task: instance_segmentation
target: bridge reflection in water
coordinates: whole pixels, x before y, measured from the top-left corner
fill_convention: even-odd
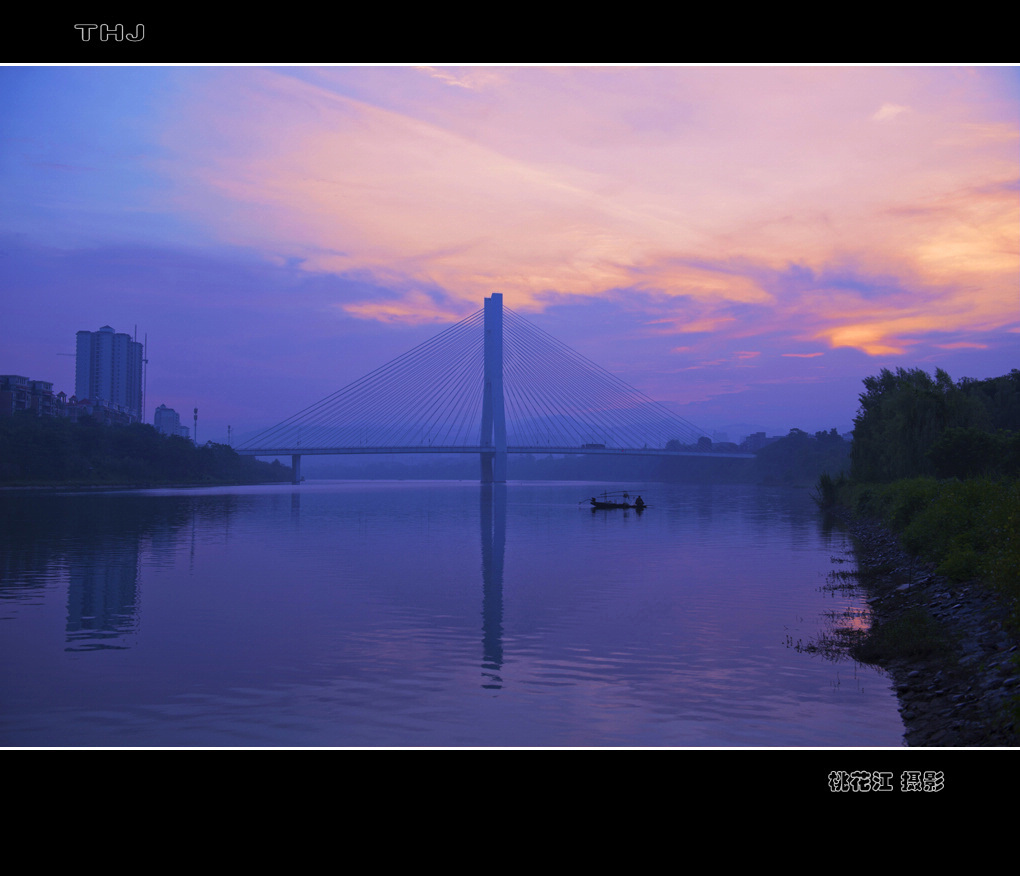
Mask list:
[[[482,583],[483,651],[482,673],[484,678],[483,687],[490,689],[500,689],[502,685],[501,673],[503,661],[503,578],[506,537],[506,485],[485,483],[481,486],[480,499],[481,542],[483,579]]]

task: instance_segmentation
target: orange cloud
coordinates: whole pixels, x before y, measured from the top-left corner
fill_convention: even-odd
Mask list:
[[[341,305],[344,311],[358,318],[375,320],[386,323],[420,324],[424,322],[439,323],[453,323],[458,321],[464,316],[460,312],[441,307],[426,295],[419,292],[401,299],[388,301],[380,300]]]

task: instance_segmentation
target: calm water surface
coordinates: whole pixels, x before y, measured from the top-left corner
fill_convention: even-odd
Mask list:
[[[840,618],[861,613],[858,599],[825,585],[835,558],[846,559],[847,543],[839,530],[826,530],[806,492],[775,488],[641,485],[648,511],[592,511],[577,502],[613,485],[515,484],[487,489],[469,482],[311,482],[304,485],[98,494],[0,496],[0,745],[157,746],[900,746],[903,730],[888,679],[874,669],[804,651]]]

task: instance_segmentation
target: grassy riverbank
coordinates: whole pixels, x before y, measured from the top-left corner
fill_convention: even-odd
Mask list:
[[[842,478],[834,480],[824,474],[819,482],[818,494],[821,505],[844,507],[857,517],[876,519],[898,536],[906,549],[921,562],[930,563],[934,572],[956,583],[972,581],[993,591],[1009,611],[1012,623],[1020,630],[1020,482],[1017,478],[952,480],[937,480],[932,477],[918,477],[883,483],[857,483]]]
[[[910,478],[882,484],[853,482],[842,478],[834,480],[824,474],[819,482],[818,493],[820,504],[830,507],[841,506],[857,517],[877,519],[899,538],[906,550],[920,561],[931,564],[936,573],[955,583],[973,582],[990,590],[1001,600],[1016,628],[1020,630],[1020,480],[1013,478],[998,479],[938,480],[934,478]]]
[[[879,665],[893,672],[911,745],[1014,745],[1020,720],[1020,670],[1017,643],[1020,638],[1020,369],[992,379],[952,381],[940,368],[932,376],[920,370],[886,370],[865,380],[854,430],[849,474],[823,474],[817,485],[818,504],[841,515],[855,537],[859,582],[865,590],[872,610],[871,628],[852,647],[859,660]]]
[[[854,576],[870,605],[870,629],[848,642],[850,655],[861,662],[883,667],[893,677],[909,744],[925,746],[1017,746],[1020,723],[1020,531],[1020,481],[1014,479],[938,480],[934,478],[910,478],[882,484],[860,483],[823,476],[818,483],[817,501],[842,519],[854,536],[858,569]]]
[[[904,725],[904,741],[911,746],[963,747],[984,746],[1014,747],[1020,744],[1020,669],[1017,625],[1007,612],[1002,592],[978,578],[955,582],[935,571],[935,562],[927,562],[908,552],[890,528],[874,518],[855,515],[841,505],[831,509],[854,537],[855,571],[833,572],[833,579],[842,583],[854,582],[864,593],[870,608],[867,630],[849,629],[831,644],[858,661],[882,667],[891,677]]]

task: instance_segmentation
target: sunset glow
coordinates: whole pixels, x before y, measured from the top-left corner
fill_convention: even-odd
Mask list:
[[[4,304],[1,372],[54,381],[54,390],[73,390],[73,333],[106,324],[150,338],[148,407],[201,408],[210,438],[274,423],[478,309],[486,295],[502,291],[506,305],[707,430],[740,423],[771,430],[850,428],[862,379],[884,367],[943,367],[954,378],[995,376],[1020,366],[1020,74],[1009,67],[384,67],[3,68]]]

